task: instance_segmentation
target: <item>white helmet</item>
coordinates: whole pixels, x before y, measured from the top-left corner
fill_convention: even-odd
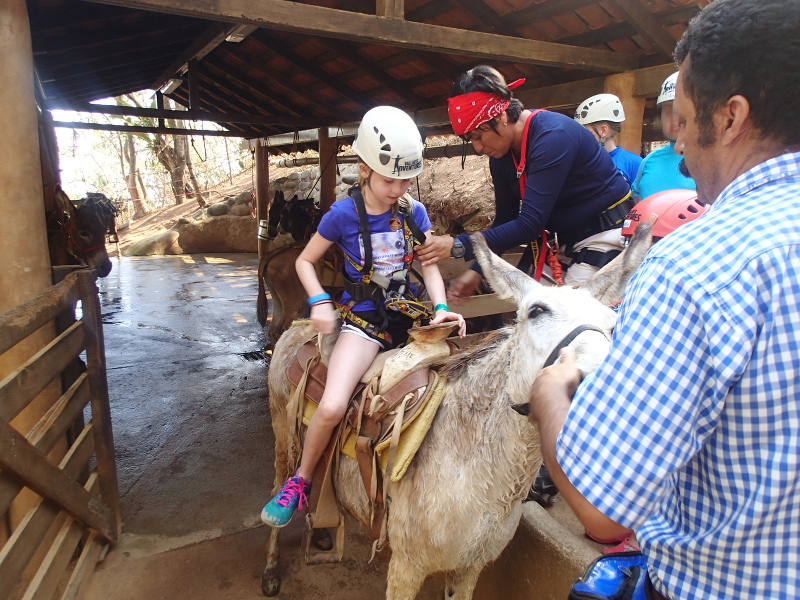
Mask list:
[[[602,121],[616,122],[619,123],[625,121],[625,116],[622,104],[617,96],[612,94],[604,93],[590,97],[580,104],[573,119],[582,125],[590,124]]]
[[[657,101],[657,107],[666,102],[673,101],[675,97],[675,91],[678,74],[677,72],[671,75],[663,82]]]
[[[410,116],[400,109],[390,106],[378,106],[368,111],[360,123],[352,146],[357,155],[374,171],[385,177],[401,179],[410,179],[420,174],[423,167],[423,144],[418,128]]]

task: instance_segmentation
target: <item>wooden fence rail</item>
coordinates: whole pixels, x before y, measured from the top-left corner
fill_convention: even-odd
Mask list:
[[[24,600],[75,599],[105,547],[117,540],[120,530],[119,498],[109,404],[100,309],[94,271],[80,270],[66,276],[62,281],[30,301],[0,315],[0,355],[52,321],[72,323],[0,383],[0,515],[5,516],[21,491],[26,488],[39,496],[0,550],[0,600],[23,593]],[[45,388],[74,366],[84,351],[86,359],[86,369],[68,382],[60,397],[28,432],[20,432],[10,425],[11,420],[27,407]],[[76,321],[63,315],[73,315],[78,300],[81,304],[82,319]],[[83,413],[90,406],[91,420],[83,425]],[[66,440],[66,450],[53,457],[54,450],[62,447],[61,441]]]

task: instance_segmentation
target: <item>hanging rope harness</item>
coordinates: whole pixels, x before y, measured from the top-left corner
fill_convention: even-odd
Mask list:
[[[432,315],[413,293],[409,279],[415,246],[424,243],[426,237],[417,225],[413,217],[413,204],[411,198],[405,193],[397,202],[397,212],[401,217],[404,243],[403,266],[388,277],[374,271],[371,234],[364,200],[359,187],[353,187],[350,191],[357,212],[359,225],[359,235],[363,244],[364,259],[363,266],[344,252],[345,259],[360,275],[359,280],[352,280],[343,264],[342,270],[344,290],[350,297],[349,301],[336,303],[344,320],[349,322],[370,335],[383,341],[387,346],[391,344],[390,336],[387,331],[389,320],[386,308],[405,315],[413,321],[413,326],[419,326],[423,320],[430,319]],[[366,300],[373,301],[382,323],[376,325],[353,313],[352,309],[357,304]]]

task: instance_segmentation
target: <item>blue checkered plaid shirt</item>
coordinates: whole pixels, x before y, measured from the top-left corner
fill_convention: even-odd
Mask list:
[[[656,588],[673,599],[750,598],[796,598],[800,596],[800,153],[788,153],[760,164],[730,183],[704,217],[686,225],[655,245],[628,286],[608,359],[579,387],[558,442],[557,457],[569,478],[587,499],[613,520],[635,529]]]

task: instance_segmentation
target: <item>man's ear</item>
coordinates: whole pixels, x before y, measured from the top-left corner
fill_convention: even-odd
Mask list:
[[[743,95],[734,95],[718,109],[714,119],[718,121],[721,128],[721,142],[726,145],[734,142],[747,132],[752,126],[750,118],[750,107],[749,102]]]

